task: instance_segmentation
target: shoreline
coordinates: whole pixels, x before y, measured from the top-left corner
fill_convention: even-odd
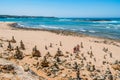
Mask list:
[[[13,23],[8,26],[10,26],[14,29],[22,30],[26,30],[37,31],[46,31],[57,34],[59,35],[59,34],[67,36],[71,35],[70,36],[84,37],[90,37],[100,39],[108,40],[118,42],[120,43],[120,39],[114,39],[105,37],[95,36],[90,35],[82,33],[72,31],[68,30],[55,30],[51,29],[50,31],[50,29],[46,29],[34,28],[26,28],[28,27],[24,28],[26,27],[21,27],[18,23],[14,22],[10,22]]]
[[[22,71],[18,70],[14,69],[14,68],[15,67],[21,67],[23,74],[30,73],[33,78],[33,80],[68,80],[71,78],[73,80],[78,78],[76,74],[77,74],[84,80],[94,80],[95,76],[98,79],[102,78],[102,76],[107,75],[105,78],[109,77],[110,74],[114,77],[118,77],[120,75],[119,74],[113,66],[118,66],[117,70],[120,70],[120,53],[119,55],[120,49],[120,43],[115,41],[98,38],[87,36],[78,37],[80,34],[77,37],[76,33],[70,35],[68,31],[67,34],[66,31],[62,32],[58,31],[53,32],[48,30],[48,31],[44,30],[32,29],[20,29],[15,27],[17,27],[17,23],[3,22],[4,23],[0,23],[0,60],[2,67],[0,65],[0,70],[2,70],[3,77],[7,77],[6,74],[9,75],[15,76],[15,74],[9,74],[13,72],[11,71],[15,71],[17,74],[15,78],[18,80],[17,78],[19,78],[19,80],[26,78],[26,80],[31,80],[26,76],[22,75],[22,79],[18,73]],[[5,60],[8,61],[13,63],[18,66],[16,66],[12,66],[13,68],[9,68],[12,69],[13,70],[8,70],[6,69]],[[35,73],[37,75],[35,75],[31,73]],[[8,78],[12,80],[12,77]],[[7,65],[8,67],[12,65],[8,65]],[[108,72],[109,67],[109,73],[105,73]],[[45,78],[43,79],[38,79],[40,78]],[[64,34],[66,34],[68,35],[64,35]],[[118,76],[115,75],[117,74]],[[118,80],[120,79],[115,79]]]

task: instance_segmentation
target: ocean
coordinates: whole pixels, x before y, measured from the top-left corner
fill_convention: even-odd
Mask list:
[[[120,37],[120,18],[65,18],[49,17],[26,17],[28,18],[22,17],[24,18],[20,17],[16,18],[12,17],[12,18],[7,17],[3,18],[1,16],[0,21],[3,22],[17,22],[21,27],[34,28],[47,29],[62,30],[67,30],[76,32],[85,34],[93,36],[102,37],[113,39],[118,39],[119,41]]]

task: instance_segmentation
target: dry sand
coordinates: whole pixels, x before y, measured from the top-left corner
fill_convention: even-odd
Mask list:
[[[114,65],[115,61],[118,60],[117,66],[120,65],[119,60],[120,62],[120,43],[115,41],[101,38],[98,38],[87,36],[80,37],[76,36],[70,36],[72,35],[67,36],[65,35],[52,33],[48,31],[43,31],[27,30],[17,29],[10,26],[7,24],[13,24],[15,23],[7,22],[0,22],[0,45],[1,43],[3,47],[0,47],[0,54],[4,53],[7,48],[8,44],[7,40],[11,40],[13,35],[17,43],[11,43],[14,49],[15,47],[20,45],[20,41],[22,40],[24,44],[26,49],[24,50],[20,50],[23,52],[24,56],[24,57],[22,60],[10,59],[9,60],[20,66],[23,66],[25,63],[30,64],[29,68],[34,71],[37,75],[41,76],[49,80],[70,80],[69,77],[72,76],[72,78],[76,78],[76,72],[78,72],[73,69],[74,65],[74,61],[75,63],[76,61],[80,68],[80,77],[83,78],[85,79],[83,80],[93,80],[94,77],[98,77],[102,76],[106,74],[107,68],[109,68],[112,75],[114,79],[112,80],[120,80],[120,70],[115,70],[110,66],[113,65]],[[62,70],[58,70],[60,71],[56,72],[56,76],[53,76],[53,74],[49,76],[46,75],[46,73],[45,69],[48,69],[49,71],[49,68],[44,68],[36,69],[36,67],[32,64],[36,64],[38,62],[40,63],[43,59],[45,55],[49,52],[53,56],[55,56],[56,52],[58,49],[58,48],[63,52],[61,53],[65,56],[58,57],[62,60],[60,61],[65,61],[64,63],[58,64]],[[41,57],[37,58],[35,57],[31,57],[32,53],[32,50],[35,45],[36,45],[41,54]],[[90,62],[92,63],[88,65],[95,65],[95,68],[97,68],[93,71],[88,71],[86,68],[87,63],[91,63]],[[80,51],[76,52],[78,53],[73,53],[73,48],[78,45],[80,45]],[[49,58],[47,58],[49,65],[52,65],[55,60],[53,57]],[[72,67],[72,69],[66,68],[67,64],[72,64],[68,66],[71,67]],[[94,54],[93,55],[92,58],[90,58],[90,54]],[[81,48],[81,41],[83,45],[83,48]],[[103,64],[103,60],[104,61],[106,62],[104,66]],[[47,46],[48,50],[45,49],[45,46]],[[50,42],[52,45],[52,47],[50,47]],[[60,41],[62,45],[61,47],[60,45]],[[112,54],[112,57],[110,57],[110,54]],[[95,75],[93,76],[89,76],[93,74]],[[109,50],[107,50],[105,51],[104,48]],[[100,79],[94,79],[97,80],[102,80]],[[111,80],[109,79],[104,79],[107,80]],[[82,63],[83,61],[83,65],[82,67]],[[79,57],[80,55],[80,58],[76,58]]]

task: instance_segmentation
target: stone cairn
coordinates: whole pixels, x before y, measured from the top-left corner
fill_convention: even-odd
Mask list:
[[[41,66],[44,67],[49,67],[49,63],[44,55],[44,58],[42,62],[41,61]]]
[[[13,50],[12,46],[10,42],[10,40],[8,43],[7,50],[11,51],[12,50]]]
[[[92,50],[89,55],[90,55],[90,59],[91,58],[94,56]]]
[[[10,42],[15,43],[16,43],[16,41],[13,35],[12,38],[10,41]]]
[[[78,67],[77,61],[76,63],[75,61],[74,66],[75,71],[77,71]]]
[[[3,47],[2,43],[0,43],[0,47]]]
[[[46,56],[45,54],[46,58],[52,57],[53,56],[49,53],[51,52],[47,52]]]
[[[95,67],[95,65],[91,65],[90,68],[90,72],[92,72],[96,70]]]
[[[29,71],[30,70],[29,65],[30,64],[25,63],[23,66],[25,72]]]
[[[87,62],[86,69],[91,72],[92,72],[96,70],[95,65],[92,65],[90,61],[89,65]]]
[[[103,50],[106,54],[108,52],[108,48],[105,48],[104,46]]]
[[[51,42],[49,47],[53,47]]]
[[[76,74],[76,80],[82,80],[80,77],[80,72],[78,67]]]
[[[59,70],[59,65],[55,62],[53,65],[55,68]]]
[[[56,59],[57,63],[61,62],[60,58],[58,57],[56,57]]]
[[[50,71],[54,76],[54,77],[58,76],[58,73],[60,69],[58,64],[55,62],[55,64],[54,62],[52,66],[50,66]]]
[[[25,46],[22,40],[20,42],[20,49],[25,50]]]
[[[93,50],[87,52],[87,53],[90,57],[91,58],[95,57],[94,56],[92,51]]]
[[[61,50],[58,48],[57,52],[55,56],[55,58],[60,56],[64,56]]]
[[[23,57],[23,52],[20,51],[18,47],[18,45],[15,50],[14,58],[17,59],[23,59],[24,55]]]
[[[62,46],[62,42],[60,40],[60,46]]]
[[[41,54],[39,50],[38,51],[36,46],[35,46],[32,51],[32,57],[41,57]]]
[[[47,46],[45,46],[45,50],[48,50]]]
[[[80,77],[80,70],[78,65],[76,61],[74,64],[74,68],[76,72],[76,79],[74,80],[82,80]]]
[[[106,73],[106,78],[109,80],[113,80],[113,76],[109,68],[108,67],[106,71],[105,75]]]
[[[111,59],[112,57],[112,53],[109,53],[110,57]]]
[[[81,42],[81,46],[79,47],[84,48],[83,46],[83,42]]]

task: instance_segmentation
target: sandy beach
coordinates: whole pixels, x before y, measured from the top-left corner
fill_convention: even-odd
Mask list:
[[[0,56],[1,62],[3,58],[4,59],[11,62],[16,65],[20,66],[24,69],[25,73],[30,71],[31,70],[40,78],[31,78],[31,80],[120,80],[120,45],[119,41],[112,40],[87,36],[63,35],[65,34],[60,33],[60,34],[53,33],[49,31],[36,30],[18,29],[20,28],[11,27],[10,25],[16,23],[8,22],[0,22]],[[9,72],[11,70],[8,70],[9,73],[2,71],[2,63],[0,63],[0,80],[12,80],[12,79],[15,74],[13,74]],[[30,79],[24,76],[22,77],[18,75],[14,77],[14,80],[30,80]],[[34,76],[35,75],[31,76],[34,77]],[[4,79],[1,78],[5,77],[4,78]]]

